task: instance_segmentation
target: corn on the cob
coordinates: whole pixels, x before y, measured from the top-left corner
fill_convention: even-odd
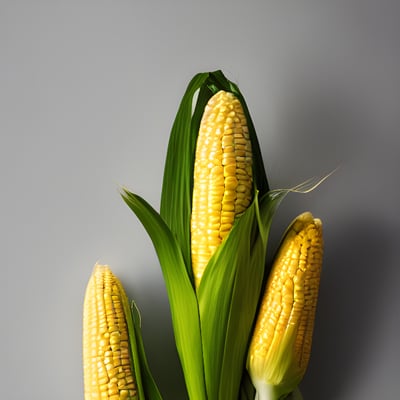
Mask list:
[[[321,270],[323,249],[322,226],[320,219],[314,219],[310,212],[306,212],[297,217],[287,231],[274,262],[259,312],[249,350],[248,359],[248,367],[250,375],[261,399],[277,398],[294,390],[304,375],[310,357],[312,337]],[[264,393],[269,391],[276,392],[276,397]]]
[[[252,199],[253,188],[252,179],[252,151],[246,119],[241,103],[232,93],[221,90],[211,97],[205,108],[201,122],[197,142],[194,169],[194,180],[191,222],[191,245],[192,267],[195,279],[195,286],[198,287],[207,263],[217,248],[230,231],[236,217],[245,211]]]
[[[126,294],[120,282],[113,274],[108,266],[96,265],[87,286],[84,302],[83,333],[83,353],[84,387],[85,400],[101,399],[106,400],[130,400],[137,399],[136,383],[132,363],[128,335],[127,322],[122,303],[126,300]]]

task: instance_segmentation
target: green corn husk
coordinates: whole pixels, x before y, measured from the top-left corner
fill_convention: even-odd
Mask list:
[[[121,195],[142,223],[152,240],[160,262],[169,299],[177,349],[181,362],[189,398],[193,400],[205,400],[250,398],[254,388],[242,376],[245,372],[245,360],[248,343],[266,270],[265,265],[267,240],[273,214],[280,202],[289,190],[269,191],[268,185],[257,137],[244,99],[237,86],[225,78],[221,71],[200,73],[192,79],[181,102],[171,133],[165,166],[160,213],[155,210],[141,197],[124,189]],[[254,198],[250,206],[235,223],[231,231],[209,261],[197,292],[194,287],[190,255],[190,224],[195,146],[201,118],[206,102],[219,90],[231,91],[240,100],[244,109],[252,142],[253,158]]]

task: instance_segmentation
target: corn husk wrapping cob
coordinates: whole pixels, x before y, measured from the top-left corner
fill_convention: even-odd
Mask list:
[[[269,272],[265,265],[268,234],[273,214],[280,202],[290,190],[269,190],[261,153],[255,130],[245,101],[238,87],[224,76],[221,71],[197,74],[189,84],[181,103],[171,133],[165,167],[160,212],[151,207],[144,199],[126,189],[122,193],[122,197],[142,223],[152,240],[159,259],[165,282],[170,305],[176,344],[182,367],[189,398],[193,400],[236,399],[250,399],[255,394],[245,372],[247,350],[264,279]],[[235,146],[244,143],[243,154],[237,156],[243,160],[227,155],[225,160],[213,156],[211,164],[216,160],[222,164],[208,166],[209,170],[202,176],[196,173],[196,161],[201,143],[210,140],[201,138],[202,124],[208,116],[218,122],[215,112],[208,109],[218,96],[227,97],[234,102],[232,115],[225,115],[226,105],[222,104],[218,112],[223,122],[221,130],[238,129],[242,136]],[[222,205],[227,190],[232,191],[234,185],[235,201],[239,199],[242,207],[233,206],[234,216],[222,215],[223,206],[217,216],[207,217],[202,223],[202,191],[214,199],[208,198],[208,208],[214,211],[215,197],[219,197]],[[220,170],[232,162],[235,158],[235,171],[241,170],[232,178]],[[216,177],[220,188],[216,188],[209,180],[217,170]],[[207,237],[216,223],[220,231]],[[242,176],[247,175],[247,183],[239,182]],[[201,161],[204,167],[211,163],[208,159]],[[199,231],[203,223],[213,225],[204,227],[204,232]],[[196,192],[196,180],[200,182],[200,190]],[[213,148],[211,152],[220,153],[220,148]],[[220,179],[225,179],[221,189]],[[242,166],[236,163],[246,161]],[[228,193],[229,200],[234,194]]]

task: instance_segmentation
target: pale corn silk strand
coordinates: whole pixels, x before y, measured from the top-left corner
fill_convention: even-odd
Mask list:
[[[253,192],[252,163],[252,152],[247,123],[243,108],[239,100],[231,92],[220,91],[211,97],[205,108],[200,125],[197,141],[194,168],[194,181],[191,222],[191,249],[192,265],[195,281],[195,287],[199,286],[205,267],[213,254],[232,228],[235,218],[243,213],[251,203]]]
[[[249,350],[248,368],[253,380],[267,382],[270,387],[282,385],[283,381],[289,377],[300,382],[306,370],[310,356],[315,314],[320,280],[323,249],[322,224],[319,219],[314,219],[311,213],[307,212],[300,215],[289,228],[284,238],[273,265],[262,301]],[[289,355],[291,365],[283,367],[279,363]],[[258,394],[261,400],[269,397]],[[290,348],[283,348],[284,344],[289,344]]]
[[[87,286],[84,302],[83,333],[83,359],[85,400],[133,400],[138,398],[130,354],[127,324],[122,302],[126,295],[120,282],[113,274],[108,266],[96,265]]]

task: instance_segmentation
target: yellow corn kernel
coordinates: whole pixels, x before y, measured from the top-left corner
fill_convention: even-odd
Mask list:
[[[137,399],[136,386],[131,384],[135,379],[129,351],[121,351],[125,347],[129,347],[127,324],[122,302],[126,300],[126,294],[120,282],[113,274],[108,266],[96,265],[87,286],[84,302],[83,323],[83,359],[84,381],[84,400],[105,399],[123,399],[130,400]],[[124,368],[120,365],[128,365]]]
[[[323,250],[322,225],[320,219],[314,219],[311,213],[307,212],[297,217],[286,233],[275,259],[262,301],[249,349],[247,365],[251,377],[261,399],[277,398],[294,390],[302,378],[306,370],[310,356],[312,337],[321,270]],[[276,393],[276,397],[266,394],[272,391]]]
[[[197,142],[194,169],[194,183],[192,203],[191,230],[191,247],[192,265],[195,281],[195,286],[198,287],[207,263],[215,251],[232,227],[236,217],[244,212],[250,204],[253,194],[252,161],[251,142],[249,136],[245,115],[240,101],[230,92],[220,91],[211,97],[205,108],[201,122]]]

